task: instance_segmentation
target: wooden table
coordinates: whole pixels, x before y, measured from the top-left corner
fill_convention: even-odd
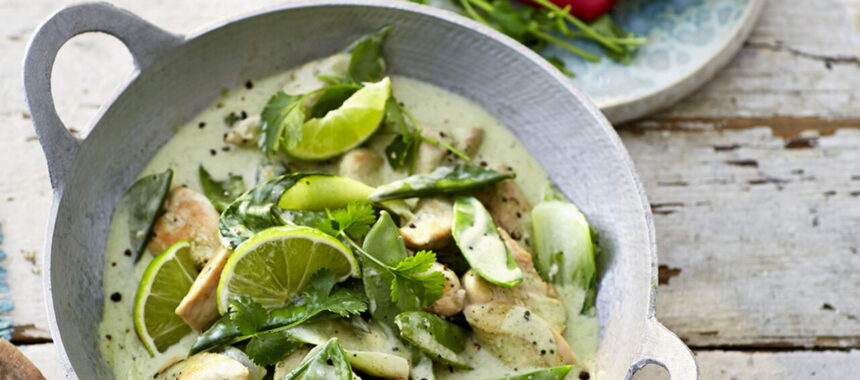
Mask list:
[[[618,127],[644,182],[654,211],[660,257],[659,318],[695,351],[704,379],[786,379],[803,378],[848,379],[860,375],[860,276],[860,74],[860,0],[772,0],[766,5],[762,19],[738,57],[705,88],[681,103],[651,118]],[[0,5],[0,94],[0,123],[5,133],[0,142],[0,214],[13,300],[14,341],[52,380],[61,378],[45,315],[39,269],[43,256],[43,239],[51,197],[46,168],[24,104],[20,80],[21,63],[25,45],[37,23],[69,0],[5,0]],[[102,35],[85,35],[70,42],[61,52],[54,71],[54,92],[62,118],[79,133],[131,72],[131,58],[117,41]],[[113,1],[174,32],[186,33],[214,21],[280,1],[218,0],[147,1],[117,0]]]

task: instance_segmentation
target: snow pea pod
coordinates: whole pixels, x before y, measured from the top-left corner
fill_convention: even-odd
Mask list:
[[[154,224],[163,211],[163,206],[169,190],[173,175],[173,169],[167,169],[165,172],[146,176],[139,179],[126,191],[121,202],[129,210],[128,221],[129,240],[135,261],[139,260],[149,241]]]
[[[566,365],[564,366],[560,366],[542,369],[518,375],[501,378],[497,380],[563,380],[568,373],[573,369],[573,365]]]
[[[504,174],[493,170],[476,166],[460,164],[462,165],[440,167],[428,174],[415,175],[378,187],[368,198],[373,201],[378,201],[419,197],[446,196],[465,193],[488,186],[503,180],[516,177],[513,173]]]
[[[353,378],[352,368],[343,349],[340,345],[337,338],[331,338],[324,344],[318,346],[311,350],[299,366],[285,376],[282,380],[316,380],[320,379],[349,380]]]
[[[370,312],[373,318],[386,324],[393,328],[396,315],[403,311],[410,311],[401,309],[391,298],[391,284],[394,278],[392,274],[371,260],[363,256],[359,256],[362,266],[362,279],[366,294],[370,302]],[[379,218],[366,236],[362,246],[363,250],[372,253],[381,261],[390,266],[396,266],[399,262],[407,257],[405,245],[396,225],[387,211],[382,211]],[[420,305],[416,304],[412,310],[418,310]]]
[[[512,287],[520,283],[523,278],[522,272],[514,260],[510,251],[502,240],[490,214],[476,198],[471,196],[457,196],[454,202],[454,217],[452,227],[452,234],[457,245],[473,270],[484,279],[499,286]]]
[[[465,350],[468,334],[466,330],[431,313],[420,311],[402,312],[395,318],[395,322],[399,329],[401,337],[418,348],[432,359],[457,368],[466,369],[472,368],[461,354]]]

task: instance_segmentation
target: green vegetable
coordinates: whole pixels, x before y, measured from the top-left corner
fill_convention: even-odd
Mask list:
[[[344,207],[350,202],[361,201],[366,201],[369,194],[375,189],[351,178],[327,174],[323,175],[319,174],[304,177],[284,192],[277,205],[283,209],[316,211]]]
[[[374,32],[361,37],[351,45],[348,49],[351,53],[351,57],[347,73],[345,80],[349,83],[360,84],[366,82],[376,82],[382,79],[385,75],[386,69],[386,65],[382,55],[382,45],[392,28],[390,25],[386,25]]]
[[[564,200],[558,200],[559,196],[550,192],[546,200],[535,206],[532,212],[533,239],[535,248],[535,266],[545,279],[561,287],[568,287],[582,293],[582,304],[579,308],[584,312],[591,308],[594,302],[593,292],[596,287],[596,251],[591,229],[585,217],[575,205]],[[569,308],[576,308],[580,305],[568,305]]]
[[[412,311],[399,314],[394,320],[400,331],[401,337],[417,347],[431,358],[436,361],[462,369],[468,369],[472,368],[461,354],[465,348],[468,337],[468,331],[433,314],[421,311]]]
[[[262,366],[268,366],[273,365],[302,346],[304,344],[291,339],[287,331],[278,331],[280,332],[260,335],[253,338],[249,341],[245,348],[245,352],[251,360],[255,363]]]
[[[370,302],[370,312],[374,319],[394,328],[394,319],[399,312],[419,310],[418,301],[402,310],[391,298],[391,284],[394,280],[394,275],[388,271],[386,267],[378,264],[362,254],[359,258],[362,268],[362,276],[365,292]],[[405,245],[396,225],[389,214],[383,211],[378,220],[366,236],[362,247],[364,251],[373,252],[379,261],[389,267],[393,267],[408,257]]]
[[[272,155],[278,152],[283,146],[291,141],[296,141],[295,136],[301,133],[300,129],[306,118],[306,108],[303,102],[309,94],[299,95],[289,95],[280,90],[279,92],[272,96],[266,105],[261,115],[260,129],[262,135],[259,141],[259,146],[264,153],[268,155]]]
[[[229,178],[223,181],[217,181],[213,179],[208,171],[200,164],[198,172],[199,178],[204,195],[206,196],[219,212],[224,210],[229,204],[245,192],[245,185],[242,176],[234,175],[230,175]]]
[[[289,173],[263,182],[242,195],[230,204],[221,214],[219,226],[220,235],[222,244],[229,248],[234,249],[242,242],[246,240],[256,233],[273,226],[283,225],[284,217],[277,209],[276,205],[285,191],[291,187],[298,181],[305,177],[312,175],[328,175],[319,173]]]
[[[336,209],[332,211],[326,211],[327,218],[317,225],[317,228],[333,236],[337,236],[342,232],[352,239],[360,239],[367,234],[371,226],[376,220],[375,212],[368,202],[351,202],[344,208]]]
[[[320,118],[325,116],[330,111],[338,108],[362,86],[353,84],[335,84],[324,88],[326,90],[321,93],[314,103],[309,113],[310,118]]]
[[[125,208],[129,210],[128,221],[129,240],[135,261],[139,260],[147,245],[151,236],[152,229],[157,219],[161,214],[170,186],[173,175],[173,169],[167,169],[165,172],[146,176],[139,179],[127,190],[121,201]]]
[[[237,122],[242,119],[239,115],[234,112],[230,112],[224,119],[225,124],[226,124],[230,127],[231,127]]]
[[[520,283],[523,278],[522,272],[514,260],[510,251],[502,240],[490,214],[478,200],[471,196],[457,196],[454,202],[454,218],[452,228],[452,234],[458,247],[475,272],[488,281],[499,286],[512,287]]]
[[[385,149],[385,155],[390,165],[395,169],[408,169],[410,175],[414,170],[415,161],[421,143],[428,143],[451,152],[466,162],[472,160],[464,152],[443,141],[423,136],[421,124],[392,96],[387,102],[385,112],[385,123],[387,128],[396,135]]]
[[[337,338],[332,338],[327,342],[311,350],[299,366],[285,376],[282,380],[319,380],[323,379],[340,380],[352,380],[353,375],[352,370],[345,353],[339,343]]]
[[[206,351],[225,344],[229,344],[280,332],[320,318],[331,317],[346,317],[359,314],[367,309],[367,301],[363,295],[355,291],[342,288],[334,289],[336,281],[334,274],[324,269],[316,272],[303,293],[288,305],[267,311],[260,305],[246,297],[230,303],[230,311],[199,337],[192,347],[190,354]],[[260,343],[260,347],[269,347],[269,344]],[[257,352],[261,355],[266,353]]]
[[[566,375],[573,369],[573,365],[567,365],[563,366],[560,366],[542,369],[518,375],[501,378],[497,380],[564,380]]]
[[[330,235],[341,238],[351,245],[353,249],[361,254],[362,262],[366,259],[376,265],[376,269],[380,269],[393,276],[389,286],[391,299],[402,309],[408,310],[416,304],[420,307],[428,306],[435,302],[441,295],[444,287],[444,276],[438,272],[426,273],[436,258],[434,253],[429,251],[421,251],[412,256],[403,258],[393,266],[378,258],[393,254],[383,250],[391,247],[369,246],[374,252],[366,251],[353,240],[348,233],[347,228],[358,229],[363,232],[370,225],[371,219],[361,216],[349,215],[350,224],[335,218],[338,212],[330,212],[331,217],[321,225]],[[376,224],[394,224],[384,210]],[[387,227],[379,227],[392,237],[395,232],[399,236],[395,226],[393,231]],[[388,240],[393,238],[378,238],[382,240]]]
[[[457,194],[466,193],[485,187],[506,179],[515,178],[515,174],[503,174],[493,170],[471,165],[457,165],[452,167],[446,166],[440,167],[428,174],[415,175],[378,187],[368,198],[373,201],[380,201],[394,199],[402,199],[416,197],[449,196]]]

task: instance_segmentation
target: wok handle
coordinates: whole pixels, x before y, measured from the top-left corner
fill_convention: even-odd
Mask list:
[[[129,12],[106,3],[86,3],[67,7],[54,14],[38,28],[29,43],[24,61],[23,76],[25,94],[35,130],[46,157],[52,186],[56,191],[62,188],[67,172],[71,169],[75,156],[82,141],[71,134],[61,120],[56,110],[51,91],[51,75],[56,56],[61,47],[70,39],[80,34],[90,32],[102,32],[116,37],[127,47],[133,58],[136,70],[135,75],[156,60],[160,55],[182,43],[183,37],[165,31]]]
[[[626,378],[631,379],[634,373],[648,364],[656,364],[666,368],[672,380],[695,380],[699,378],[698,368],[693,354],[685,344],[672,332],[665,327],[652,316],[646,324],[645,339],[638,358],[629,370]]]

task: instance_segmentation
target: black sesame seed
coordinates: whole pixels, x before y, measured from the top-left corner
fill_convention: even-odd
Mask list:
[[[531,314],[529,310],[526,310],[524,313],[524,319],[529,320],[530,320],[530,314]]]
[[[130,256],[128,257],[132,256],[132,251],[130,249],[126,249],[124,252],[125,257],[126,256]]]
[[[203,128],[207,125],[206,124],[205,122],[199,122],[198,125],[198,127],[202,129]]]
[[[588,380],[590,379],[590,375],[588,372],[582,371],[579,375],[579,379],[584,380]]]
[[[213,156],[215,156],[217,153],[215,149],[210,149],[210,154]]]
[[[230,147],[229,146],[225,146],[220,149],[225,152],[229,152],[230,151]]]
[[[546,350],[541,350],[540,353],[541,355],[545,355],[546,354]]]
[[[114,302],[120,302],[122,297],[120,293],[116,292],[110,296],[110,299]]]
[[[330,358],[326,360],[327,365],[332,366],[334,365],[332,364],[334,364],[332,359]]]
[[[252,89],[253,87],[253,82],[249,80],[247,81],[246,81],[245,85],[246,89]]]
[[[111,339],[112,341],[112,336],[110,334],[106,334],[105,337],[106,339],[110,341]]]
[[[241,120],[247,119],[248,115],[246,111],[242,110],[239,116]]]

